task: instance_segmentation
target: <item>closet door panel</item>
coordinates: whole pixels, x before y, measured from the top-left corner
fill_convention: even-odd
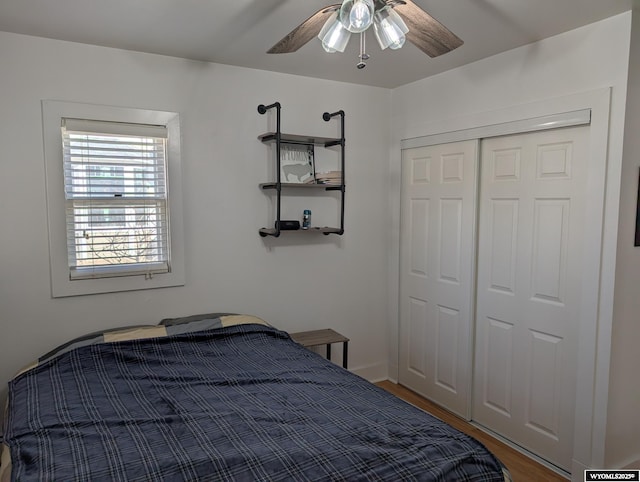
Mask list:
[[[470,412],[471,360],[472,345],[474,236],[477,176],[477,140],[445,145],[403,150],[402,170],[401,235],[400,312],[400,359],[399,382],[466,418]]]
[[[582,287],[582,269],[585,217],[586,164],[589,127],[575,127],[482,140],[479,210],[476,316],[473,420],[566,470],[570,470],[573,445],[577,349]]]

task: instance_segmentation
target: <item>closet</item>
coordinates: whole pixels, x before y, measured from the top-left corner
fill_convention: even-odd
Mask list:
[[[566,471],[571,471],[573,448],[578,348],[584,297],[598,295],[590,292],[593,283],[584,283],[585,227],[589,220],[585,199],[588,182],[589,125],[582,125],[403,149],[402,161],[399,322],[399,382],[460,415],[479,424]]]

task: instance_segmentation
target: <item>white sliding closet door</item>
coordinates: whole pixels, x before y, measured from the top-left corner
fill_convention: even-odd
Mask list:
[[[402,160],[400,311],[399,382],[465,418],[469,418],[472,356],[473,288],[474,231],[476,211],[477,183],[477,140],[404,150]]]
[[[566,470],[570,470],[573,444],[578,335],[582,284],[583,238],[585,223],[584,199],[586,182],[588,127],[575,127],[482,140],[477,276],[477,306],[474,381],[473,420]]]

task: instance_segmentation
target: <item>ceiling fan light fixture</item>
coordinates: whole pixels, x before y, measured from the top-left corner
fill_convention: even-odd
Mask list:
[[[405,36],[409,30],[402,18],[390,7],[390,6],[386,6],[375,13],[374,18],[374,34],[382,50],[388,47],[395,51],[404,45],[406,38]]]
[[[338,17],[339,13],[337,10],[329,18],[325,23],[317,37],[321,40],[323,49],[328,53],[343,52],[345,49],[351,37],[351,32],[344,28],[343,24]]]
[[[383,50],[388,48],[399,49],[408,41],[430,57],[436,57],[451,51],[463,45],[463,41],[411,0],[342,0],[337,4],[328,5],[320,9],[296,27],[266,52],[270,54],[294,53],[317,35],[325,51],[330,53],[344,52],[353,33],[360,33],[360,51],[358,67],[362,68],[369,57],[365,48],[366,30],[372,26],[377,40]],[[410,32],[405,21],[412,27]]]
[[[375,9],[374,4],[374,0],[344,0],[340,9],[340,19],[344,27],[351,33],[359,33],[364,31],[370,27],[373,22],[374,13]]]

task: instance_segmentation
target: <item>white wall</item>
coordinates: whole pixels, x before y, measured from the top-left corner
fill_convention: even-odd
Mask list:
[[[551,99],[611,87],[611,102],[607,178],[607,203],[605,207],[605,223],[603,276],[608,282],[601,287],[601,298],[608,301],[611,312],[615,269],[616,234],[618,223],[618,198],[620,183],[631,16],[630,12],[471,64],[394,90],[393,95],[393,147],[390,171],[392,191],[389,195],[392,213],[392,232],[399,232],[399,192],[400,140],[483,125],[501,117],[501,112],[512,113],[529,110],[523,106],[542,101],[552,105]],[[640,452],[640,440],[626,436],[623,440],[610,432],[606,438],[606,460],[604,456],[605,434],[604,427],[596,423],[592,464],[619,467],[626,455]],[[398,303],[397,299],[398,239],[393,239],[388,262],[391,275],[390,292],[390,376],[397,376]],[[627,392],[635,390],[635,402],[621,402],[619,395],[613,392],[618,386],[612,382],[610,397],[621,411],[601,416],[612,430],[625,426],[627,434],[640,433],[640,419],[637,415],[637,376],[633,388],[628,387]],[[629,324],[638,322],[631,309],[612,322],[623,331],[619,336],[624,337]],[[604,333],[605,350],[598,357],[598,370],[608,370],[609,354]],[[622,369],[627,384],[637,364],[636,354],[634,365],[625,368],[616,363],[614,367]],[[596,401],[596,410],[606,410],[607,397],[605,392]],[[637,270],[625,278],[637,286],[639,275]],[[621,227],[636,221],[622,213]],[[611,326],[611,314],[601,313],[604,319],[608,318]],[[637,293],[629,295],[637,302]]]
[[[640,70],[640,6],[633,11],[627,100],[620,203],[620,216],[615,290],[614,319],[612,338],[611,376],[609,397],[606,454],[606,459],[609,463],[640,468],[640,377],[637,372],[640,365],[640,351],[637,346],[640,341],[640,247],[634,247],[636,209],[638,198],[638,179],[640,164]]]
[[[350,368],[371,379],[387,377],[386,301],[387,281],[385,222],[389,133],[387,119],[390,108],[390,90],[353,85],[10,34],[0,34],[0,270],[0,384],[3,388],[13,373],[47,351],[73,337],[104,328],[141,323],[156,323],[165,317],[216,311],[252,313],[289,332],[331,326],[350,338]],[[50,296],[41,109],[41,99],[48,99],[174,111],[181,115],[186,273],[185,287],[56,299]],[[269,150],[256,137],[273,127],[270,117],[257,114],[257,104],[281,101],[283,132],[337,137],[338,121],[323,122],[322,112],[343,109],[346,113],[346,204],[345,235],[260,238],[258,228],[272,225],[270,198],[257,187],[267,179]],[[306,206],[303,199],[289,214],[298,217]],[[0,403],[4,406],[5,388],[0,389]],[[333,203],[325,211],[336,211]]]

